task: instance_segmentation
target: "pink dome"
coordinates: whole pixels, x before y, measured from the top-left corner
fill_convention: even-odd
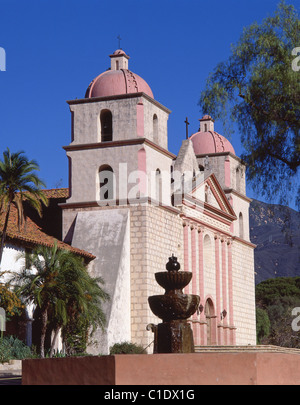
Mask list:
[[[198,155],[209,154],[213,153],[230,152],[235,154],[234,148],[228,140],[223,136],[214,131],[208,131],[206,132],[198,132],[192,135],[190,138],[193,144],[195,154]]]
[[[152,91],[146,81],[136,74],[127,69],[120,69],[118,70],[109,70],[101,74],[92,81],[87,90],[85,96],[86,98],[101,97],[120,95],[141,92],[143,92],[152,98],[154,98]]]
[[[126,54],[124,50],[122,49],[116,49],[118,50],[114,51],[113,55],[125,55],[126,57]]]

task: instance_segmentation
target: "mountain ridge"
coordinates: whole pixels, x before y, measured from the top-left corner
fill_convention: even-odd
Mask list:
[[[289,277],[300,276],[300,213],[288,207],[277,204],[270,204],[254,199],[250,202],[249,213],[250,239],[257,247],[254,250],[255,274],[255,285],[268,278],[283,277]]]

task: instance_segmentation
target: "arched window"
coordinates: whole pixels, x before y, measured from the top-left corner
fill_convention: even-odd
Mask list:
[[[112,134],[113,130],[112,125],[112,115],[111,111],[106,109],[107,110],[102,110],[100,115],[101,131],[101,142],[113,141],[112,140]]]
[[[153,117],[153,141],[156,143],[158,143],[158,118],[156,114],[154,114]]]
[[[100,167],[99,172],[100,195],[100,201],[111,200],[115,199],[115,188],[114,173],[112,168],[108,165],[104,165]]]
[[[198,168],[199,166],[199,171],[202,172],[204,172],[204,166],[200,164],[199,164]]]
[[[240,211],[239,218],[239,236],[240,238],[244,238],[243,220],[243,216],[241,212]]]

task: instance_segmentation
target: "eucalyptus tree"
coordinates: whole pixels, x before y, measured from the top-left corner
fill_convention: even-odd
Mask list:
[[[289,203],[288,199],[292,196],[300,206],[300,184],[299,179],[300,151],[300,68],[297,55],[300,51],[300,22],[298,14],[295,8],[281,0],[278,7],[273,16],[264,19],[260,24],[256,22],[245,28],[238,42],[232,46],[230,55],[228,59],[218,64],[208,78],[204,89],[201,93],[199,104],[203,113],[209,114],[223,123],[225,134],[233,133],[237,126],[245,152],[240,156],[248,166],[247,175],[254,189],[263,195],[271,196],[283,203]]]

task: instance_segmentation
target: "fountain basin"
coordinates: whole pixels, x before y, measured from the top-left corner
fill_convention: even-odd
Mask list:
[[[148,299],[149,305],[153,313],[165,322],[168,322],[174,320],[185,320],[195,313],[199,305],[200,299],[199,295],[184,294],[175,294],[150,296]]]
[[[192,277],[192,273],[191,272],[183,271],[171,271],[165,272],[159,272],[155,273],[155,278],[158,284],[166,290],[167,292],[174,289],[175,290],[181,290],[187,285],[188,285]]]

